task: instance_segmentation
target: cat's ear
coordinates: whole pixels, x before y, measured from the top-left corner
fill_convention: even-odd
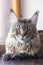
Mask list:
[[[35,25],[37,24],[38,15],[39,11],[36,11],[31,18],[31,23]]]
[[[11,25],[15,24],[16,22],[17,24],[18,18],[13,10],[11,8],[10,13],[10,17],[9,15]]]

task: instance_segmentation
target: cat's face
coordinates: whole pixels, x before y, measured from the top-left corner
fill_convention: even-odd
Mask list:
[[[23,39],[24,38],[30,36],[30,37],[35,34],[36,34],[36,27],[38,16],[38,12],[35,12],[33,16],[29,19],[26,19],[18,18],[15,16],[16,21],[15,19],[12,23],[13,29],[12,27],[12,31],[16,34],[15,35]]]
[[[32,32],[36,29],[36,25],[35,27],[32,23],[31,25],[31,20],[23,19],[22,19],[18,20],[18,21],[14,26],[14,30],[15,28],[14,32],[15,30],[16,35],[20,35],[20,36],[24,37],[29,33],[33,33],[31,32],[35,33],[36,32]]]
[[[28,31],[28,26],[29,28],[28,24],[28,20],[24,19],[20,20],[19,19],[15,26],[16,31],[17,35],[19,35],[23,37],[26,36],[26,35]]]

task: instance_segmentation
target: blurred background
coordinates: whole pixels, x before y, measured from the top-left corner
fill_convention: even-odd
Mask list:
[[[43,30],[43,0],[0,0],[0,41],[1,45],[3,43],[5,43],[6,38],[8,34],[10,26],[10,23],[8,17],[10,13],[10,9],[13,9],[14,11],[17,15],[19,17],[27,18],[27,19],[31,18],[31,17],[37,9],[38,11],[39,9],[40,14],[39,12],[39,16],[37,24],[37,30]]]

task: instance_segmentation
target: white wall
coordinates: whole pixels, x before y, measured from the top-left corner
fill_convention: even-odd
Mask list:
[[[10,12],[10,6],[11,8],[10,1],[12,0],[0,0],[0,43],[4,43],[6,38],[7,32],[8,34],[9,26],[9,21],[7,21],[9,12]]]
[[[43,30],[43,0],[21,0],[21,6],[22,10],[21,8],[23,18],[30,18],[36,10],[39,10],[40,11],[38,20],[37,25],[37,29],[39,30]]]
[[[23,18],[28,18],[29,19],[37,9],[38,10],[40,11],[37,25],[37,29],[39,30],[43,30],[43,0],[21,0],[21,10]],[[11,6],[12,8],[11,3],[12,3],[11,0],[0,0],[0,42],[4,42],[6,38],[7,34],[8,33],[10,24],[8,20],[8,16],[10,11]]]

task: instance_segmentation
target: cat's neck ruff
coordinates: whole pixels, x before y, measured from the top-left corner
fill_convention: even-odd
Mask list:
[[[22,40],[22,36],[19,35],[18,37],[16,34],[16,37],[17,41],[23,44],[24,42],[24,40]]]

